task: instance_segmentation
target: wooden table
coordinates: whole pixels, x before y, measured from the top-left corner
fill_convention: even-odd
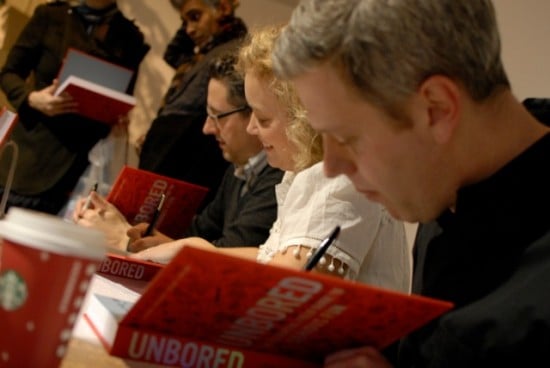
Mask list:
[[[59,368],[83,368],[96,367],[100,368],[102,367],[117,368],[132,367],[132,363],[128,363],[121,359],[111,356],[102,346],[96,345],[86,341],[78,339],[72,339],[69,345],[66,355]]]

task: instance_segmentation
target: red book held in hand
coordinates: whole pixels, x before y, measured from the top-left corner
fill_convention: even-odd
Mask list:
[[[125,115],[137,104],[134,97],[126,93],[128,86],[133,75],[133,71],[124,67],[85,53],[76,49],[70,48],[67,52],[63,65],[59,73],[58,78],[60,84],[55,93],[56,96],[67,92],[78,104],[78,114],[106,124],[115,124],[119,121],[119,117]]]
[[[112,355],[125,358],[170,366],[264,368],[321,367],[324,357],[339,350],[355,348],[366,345],[383,348],[449,310],[453,306],[449,302],[372,287],[368,285],[320,274],[261,264],[253,261],[190,247],[186,247],[158,273],[135,303],[127,303],[101,295],[93,294],[85,314],[86,320]]]
[[[124,166],[118,175],[106,199],[115,206],[126,218],[129,223],[134,225],[143,222],[150,223],[156,216],[156,229],[173,238],[179,238],[184,230],[189,226],[192,219],[208,192],[208,188],[140,169]],[[165,197],[162,212],[156,213],[158,205],[163,193]]]

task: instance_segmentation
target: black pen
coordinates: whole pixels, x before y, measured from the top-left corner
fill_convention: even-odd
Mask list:
[[[164,204],[165,199],[165,195],[164,192],[161,196],[157,206],[154,212],[151,220],[144,234],[143,235],[144,237],[149,236],[152,234],[158,220]]]
[[[95,192],[97,192],[98,186],[98,182],[95,182],[90,191],[82,208],[80,212],[80,217],[82,217],[83,213],[84,212],[89,209],[91,202],[92,193]]]
[[[322,241],[319,246],[315,252],[308,261],[304,268],[305,271],[309,271],[313,269],[325,253],[331,244],[332,244],[339,234],[340,230],[340,226],[336,226],[333,231],[329,235],[329,236]]]

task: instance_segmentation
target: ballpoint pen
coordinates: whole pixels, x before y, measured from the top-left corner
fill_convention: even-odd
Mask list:
[[[84,212],[89,209],[91,202],[92,193],[95,192],[97,192],[98,187],[98,183],[96,182],[95,182],[90,191],[82,208],[80,212],[80,217],[82,217],[83,213]]]
[[[156,208],[154,212],[151,220],[143,236],[149,236],[152,234],[157,222],[158,222],[159,216],[162,210],[164,203],[165,199],[165,195],[164,192],[161,196]]]
[[[329,236],[322,241],[317,249],[308,261],[303,270],[309,271],[314,268],[325,253],[331,244],[332,244],[339,234],[340,230],[340,226],[336,226],[333,231],[329,235]]]

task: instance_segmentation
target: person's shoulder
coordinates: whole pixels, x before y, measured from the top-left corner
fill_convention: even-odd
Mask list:
[[[57,12],[62,11],[64,12],[70,9],[70,5],[67,1],[57,0],[53,0],[37,5],[35,9],[35,13],[46,12]]]
[[[56,22],[62,22],[70,12],[70,5],[64,1],[55,0],[51,1],[37,5],[34,11],[33,16],[35,18],[42,18],[50,20]]]
[[[336,177],[330,178],[325,175],[323,166],[323,162],[321,161],[299,172],[296,176],[295,180],[300,181],[305,181],[309,182],[314,183],[319,186],[338,186],[336,187],[352,185],[348,178],[344,175],[340,175]]]
[[[138,33],[141,35],[143,35],[140,29],[137,24],[136,24],[134,19],[129,18],[120,11],[118,11],[113,18],[113,23],[111,24],[115,24],[124,27],[133,32]]]
[[[67,1],[61,0],[49,0],[44,3],[37,6],[39,6],[43,5],[49,7],[69,6],[69,4]]]
[[[37,9],[60,10],[58,9],[68,9],[70,8],[70,4],[66,1],[60,0],[50,0],[37,6]]]

